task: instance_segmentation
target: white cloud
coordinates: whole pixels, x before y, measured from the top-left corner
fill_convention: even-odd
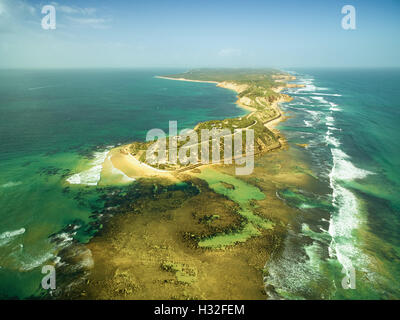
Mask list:
[[[12,1],[8,0],[0,0],[0,15],[6,15],[10,16],[11,15],[23,15],[28,14],[31,16],[35,15],[36,11],[35,7],[23,1],[17,0]]]
[[[37,17],[37,11],[34,7],[27,3],[23,1],[17,0],[0,0],[0,33],[14,33],[21,29],[22,25],[22,22],[27,25],[28,25],[35,21]]]
[[[68,18],[72,23],[77,24],[88,26],[97,29],[105,29],[109,28],[109,24],[108,26],[107,23],[110,22],[110,20],[101,18],[82,18],[68,17]]]
[[[83,8],[75,6],[60,5],[56,2],[52,2],[52,3],[56,8],[57,11],[60,12],[68,14],[72,14],[89,15],[93,15],[95,12],[96,14],[96,8]]]
[[[16,6],[23,12],[28,13],[33,16],[34,14],[35,16],[36,11],[35,7],[25,2],[21,1],[19,1]]]
[[[105,19],[96,17],[97,9],[95,8],[90,8],[74,6],[63,5],[55,2],[50,3],[55,6],[57,13],[62,13],[58,17],[64,16],[69,22],[75,25],[88,26],[97,29],[105,29],[109,28],[108,22],[110,22],[110,19]]]

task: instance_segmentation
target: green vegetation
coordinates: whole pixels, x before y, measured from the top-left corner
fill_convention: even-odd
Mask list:
[[[165,76],[171,78],[205,81],[214,81],[228,83],[227,88],[234,87],[238,93],[239,103],[248,108],[252,108],[254,111],[245,116],[220,120],[213,120],[200,123],[193,129],[196,133],[198,142],[197,146],[198,160],[201,156],[201,130],[205,129],[219,131],[220,160],[224,161],[224,137],[232,139],[232,135],[235,130],[242,129],[250,129],[254,130],[254,153],[257,154],[276,148],[280,146],[279,137],[271,131],[265,126],[266,123],[281,116],[278,110],[273,104],[289,98],[288,96],[279,93],[278,88],[287,86],[284,81],[292,80],[290,75],[271,69],[196,69],[184,73]],[[142,162],[146,162],[146,150],[155,143],[153,142],[134,142],[129,147],[129,152]],[[189,165],[167,163],[163,164],[153,164],[155,168],[166,170],[178,170],[192,167]],[[178,151],[184,145],[188,146],[189,137],[176,137],[177,147]],[[242,150],[245,150],[246,140],[246,131],[244,130],[242,134]],[[169,157],[168,153],[170,140],[167,137],[166,141],[158,141],[161,143],[165,143],[167,151],[167,160]],[[209,148],[218,138],[210,136],[209,139]],[[221,130],[230,131],[225,135]],[[211,164],[211,151],[209,157]],[[188,148],[187,152],[189,156],[190,151]]]
[[[266,98],[267,103],[271,103],[281,96],[272,89],[281,86],[285,86],[285,84],[282,80],[288,79],[288,75],[277,70],[266,68],[262,69],[240,68],[206,69],[196,69],[180,74],[168,75],[165,77],[174,78],[182,78],[190,80],[225,82],[231,82],[240,85],[246,85],[247,89],[239,93],[238,98],[247,97],[254,101],[252,107],[259,109],[265,109],[265,105],[256,101],[256,98]]]
[[[285,76],[285,74],[277,70],[269,68],[251,69],[253,68],[220,68],[216,69],[212,68],[203,68],[201,69],[194,69],[183,73],[170,75],[166,75],[166,77],[177,78],[184,78],[190,80],[213,81],[221,82],[224,81],[244,81],[263,81],[268,82],[273,86],[273,75],[281,74]]]
[[[196,280],[197,276],[197,270],[185,264],[177,263],[169,261],[168,261],[161,263],[161,269],[168,272],[174,273],[176,277],[177,282],[185,284],[190,284],[192,283]]]
[[[265,196],[258,188],[232,176],[207,168],[202,170],[198,177],[207,182],[210,188],[216,192],[224,195],[238,204],[240,208],[238,212],[243,219],[243,222],[240,229],[233,232],[217,234],[211,237],[201,239],[198,243],[199,247],[216,248],[223,248],[234,244],[238,242],[244,242],[251,237],[259,235],[261,233],[259,229],[270,229],[273,227],[273,223],[253,213],[251,202],[255,200],[263,200]]]
[[[236,244],[237,243],[244,242],[251,237],[260,235],[260,231],[256,228],[250,223],[246,223],[239,232],[215,235],[215,236],[202,240],[197,244],[201,247],[215,249],[219,249]]]

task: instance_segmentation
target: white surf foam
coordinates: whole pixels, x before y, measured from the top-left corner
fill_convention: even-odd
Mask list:
[[[300,92],[314,92],[318,89],[317,88],[315,85],[311,84],[305,84],[305,87],[301,88],[299,88],[295,91]]]
[[[298,92],[312,92],[316,91],[317,88],[316,87],[313,83],[314,81],[315,80],[311,78],[305,79],[303,79],[298,83],[304,85],[304,87],[297,88],[293,91]]]
[[[328,102],[330,106],[330,109],[328,110],[333,111],[341,111],[341,109],[336,107],[338,107],[338,105],[332,102]]]
[[[308,103],[312,103],[312,101],[307,97],[298,97],[301,99],[307,102]]]
[[[332,132],[328,130],[326,133],[325,138],[325,142],[329,145],[331,145],[337,148],[341,145],[341,144],[338,139],[332,136]]]
[[[318,122],[321,120],[322,112],[313,110],[306,109],[302,109],[311,115],[313,121]]]
[[[334,125],[334,118],[331,116],[327,116],[326,119],[326,125],[329,127]]]
[[[304,123],[306,127],[313,127],[313,125],[311,121],[304,120]]]
[[[332,189],[332,203],[336,211],[331,217],[329,228],[329,233],[332,239],[329,250],[331,256],[335,256],[348,273],[354,266],[361,267],[361,263],[365,263],[367,259],[357,247],[357,241],[352,232],[357,229],[362,222],[363,218],[360,213],[359,206],[356,196],[352,192],[341,185],[340,181],[351,181],[355,179],[361,179],[372,173],[372,172],[355,167],[351,161],[351,159],[348,155],[338,148],[331,148],[333,162],[333,166],[329,176],[330,180],[330,185]]]
[[[101,177],[101,173],[103,166],[103,164],[109,152],[109,150],[101,152],[96,152],[94,155],[94,159],[91,163],[91,168],[82,172],[73,175],[66,180],[68,182],[71,184],[76,184],[89,185],[93,186],[97,185]]]
[[[6,231],[0,234],[0,246],[2,246],[8,243],[16,237],[25,233],[25,228],[21,228],[13,231]]]
[[[343,95],[337,94],[323,93],[312,93],[310,94],[316,95],[331,96],[341,97]]]
[[[20,228],[20,229],[12,231],[6,231],[0,234],[0,240],[7,238],[9,238],[17,236],[22,234],[26,232],[25,228]]]
[[[333,158],[334,165],[332,169],[334,180],[340,180],[351,181],[357,179],[361,179],[373,173],[369,171],[355,167],[351,161],[349,156],[341,150],[337,148],[333,148],[331,151]]]
[[[23,255],[23,258],[19,260],[20,264],[19,269],[22,271],[29,271],[34,269],[42,265],[49,260],[53,258],[54,258],[54,254],[50,252],[47,252],[42,255],[38,256],[32,256],[27,254]]]
[[[2,185],[0,185],[1,188],[8,188],[20,185],[23,183],[21,182],[15,182],[11,181],[11,182],[6,183]]]
[[[357,250],[356,240],[352,234],[359,226],[362,220],[359,213],[358,203],[354,194],[350,191],[334,182],[333,183],[333,205],[337,208],[337,212],[332,215],[330,222],[328,231],[332,239],[331,243],[329,247],[330,257],[335,256],[344,268],[349,272],[353,266],[354,268],[353,262],[362,255],[358,249]]]
[[[326,98],[320,96],[316,96],[314,97],[310,97],[315,100],[316,100],[322,104],[328,104],[328,101],[324,99]]]
[[[55,85],[51,85],[47,86],[35,87],[28,88],[29,91],[44,89],[49,88],[58,87]]]

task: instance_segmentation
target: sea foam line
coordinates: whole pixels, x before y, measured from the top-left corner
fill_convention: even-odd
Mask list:
[[[331,96],[340,97],[343,95],[339,94],[325,93],[312,93],[311,94],[316,95]]]
[[[353,234],[353,231],[356,230],[363,221],[363,218],[360,213],[358,200],[352,192],[341,185],[340,182],[345,181],[351,181],[357,179],[363,179],[372,172],[355,167],[350,160],[350,157],[339,148],[331,148],[333,162],[333,166],[329,177],[332,190],[332,204],[336,211],[331,217],[328,231],[332,239],[329,248],[330,257],[336,257],[348,273],[353,267],[354,262],[357,267],[361,267],[368,259],[357,246],[357,240]]]
[[[101,173],[103,166],[103,164],[110,150],[106,150],[106,151],[94,153],[94,159],[91,163],[91,168],[82,172],[73,175],[66,180],[69,184],[80,184],[85,185],[96,186],[101,178]]]
[[[23,183],[21,182],[15,182],[11,181],[11,182],[6,183],[0,186],[2,188],[8,188],[20,185]]]
[[[20,229],[12,231],[6,231],[0,234],[0,240],[17,236],[17,235],[21,235],[21,234],[25,233],[25,228],[20,228]]]
[[[360,214],[358,201],[356,197],[352,192],[340,184],[344,182],[352,181],[356,179],[362,179],[373,173],[356,167],[351,161],[351,157],[338,147],[341,145],[340,140],[335,137],[330,129],[334,126],[335,120],[331,111],[329,116],[326,116],[326,125],[328,129],[325,137],[325,141],[332,146],[330,150],[331,152],[333,165],[329,177],[329,181],[332,192],[332,204],[336,211],[331,214],[328,231],[331,238],[331,242],[329,246],[329,255],[336,258],[349,274],[353,267],[354,262],[360,267],[361,261],[365,262],[366,258],[357,247],[357,240],[352,232],[357,229],[364,219]]]
[[[0,246],[2,246],[6,244],[11,241],[11,240],[17,236],[24,234],[26,230],[24,229],[26,228],[22,228],[12,231],[6,231],[0,234]]]

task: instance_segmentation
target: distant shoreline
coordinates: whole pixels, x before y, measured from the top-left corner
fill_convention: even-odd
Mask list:
[[[155,76],[155,78],[170,80],[182,81],[191,82],[209,83],[219,84],[218,83],[220,82],[215,81],[197,80],[193,80],[182,78],[175,78],[163,76]]]
[[[174,175],[176,173],[190,170],[205,165],[200,163],[195,165],[190,165],[183,168],[171,170],[162,170],[153,167],[142,162],[129,152],[129,144],[114,148],[112,154],[116,161],[112,160],[114,167],[125,173],[131,178],[136,179],[142,177],[166,177],[175,180]],[[283,96],[278,99],[270,103],[269,108],[276,110],[277,115],[274,117],[265,121],[263,125],[267,128],[277,137],[278,145],[266,148],[266,152],[281,148],[285,143],[285,138],[280,135],[278,129],[275,129],[276,125],[284,119],[283,114],[278,104],[289,100]],[[211,83],[222,88],[232,90],[238,95],[245,90],[247,89],[247,84],[239,84],[229,81],[220,81],[193,80],[182,78],[177,78],[162,76],[155,76],[155,78],[169,80],[204,83]],[[239,95],[235,105],[247,111],[251,111],[245,117],[249,117],[260,111],[246,104],[247,97],[240,98]],[[285,88],[281,86],[274,89],[275,93],[279,93]],[[196,129],[200,123],[193,128]],[[215,164],[207,164],[211,166]]]
[[[170,80],[183,81],[188,82],[211,83],[215,84],[219,87],[235,91],[238,95],[242,90],[241,85],[235,84],[234,82],[226,81],[219,82],[217,81],[193,80],[182,78],[177,78],[162,76],[155,76],[155,78]],[[266,127],[271,130],[276,130],[275,127],[279,122],[283,121],[283,112],[279,107],[279,103],[286,102],[280,99],[273,102],[270,107],[274,109],[278,112],[278,117],[268,120],[265,124]],[[240,108],[253,112],[257,111],[257,109],[251,107],[241,102],[241,100],[238,96],[236,103]],[[279,93],[286,88],[281,86],[276,88],[275,92]],[[297,78],[293,76],[290,79],[291,82]],[[295,85],[288,84],[287,87],[292,87]]]
[[[198,80],[193,80],[182,78],[175,78],[163,76],[155,76],[155,78],[162,79],[179,81],[190,82],[205,83],[209,83],[216,84],[216,86],[235,91],[238,95],[241,92],[240,87],[240,85],[236,85],[235,83],[226,81],[220,82],[216,81]],[[257,110],[253,108],[248,106],[243,103],[241,103],[239,97],[236,103],[237,105],[243,109],[247,111],[255,111]]]
[[[253,154],[263,153],[282,148],[286,145],[286,140],[276,128],[276,125],[284,119],[282,110],[279,107],[279,103],[290,101],[292,97],[280,93],[286,86],[286,84],[270,88],[277,94],[273,100],[269,100],[262,96],[253,96],[245,94],[241,94],[249,89],[249,84],[227,80],[223,81],[201,80],[193,80],[182,77],[177,78],[157,75],[154,78],[187,82],[210,83],[222,88],[232,90],[237,94],[237,98],[236,105],[250,113],[243,116],[234,118],[238,120],[254,118],[254,124],[258,122],[272,133],[275,138],[275,142],[268,144],[261,143],[261,148]],[[131,145],[137,142],[133,142],[125,145],[119,146],[111,150],[109,160],[112,167],[122,172],[128,177],[132,179],[137,179],[147,177],[153,177],[168,178],[176,181],[176,174],[183,172],[187,172],[195,168],[211,165],[216,165],[221,163],[204,164],[198,163],[181,167],[177,166],[169,168],[160,168],[151,166],[141,160],[144,150],[136,152],[131,152]],[[198,130],[203,123],[199,122],[192,130]],[[112,172],[104,172],[110,170],[103,170],[103,175],[112,176]],[[290,81],[294,79],[293,75],[290,79],[284,79]]]
[[[153,167],[141,161],[145,148],[131,149],[133,143],[112,148],[102,169],[102,177],[111,178],[116,168],[130,178],[137,179],[144,191],[140,198],[131,195],[128,212],[133,214],[113,214],[101,233],[96,235],[87,246],[94,262],[86,283],[82,283],[71,291],[64,293],[63,298],[96,299],[128,297],[137,299],[150,298],[194,298],[198,299],[223,298],[239,298],[264,299],[262,276],[262,268],[281,244],[282,230],[275,228],[269,214],[255,208],[249,201],[258,201],[261,207],[270,205],[278,217],[287,213],[279,198],[271,198],[268,187],[263,189],[264,184],[254,186],[246,181],[229,176],[232,165],[215,168],[217,164],[196,164],[169,170]],[[261,149],[257,149],[257,155],[285,148],[286,139],[273,127],[285,118],[278,104],[292,99],[288,95],[270,93],[269,97],[240,94],[249,88],[248,84],[225,81],[205,81],[180,78],[156,77],[169,80],[213,83],[223,88],[235,91],[238,95],[237,105],[252,112],[232,120],[240,123],[242,128],[251,127],[261,132],[258,139],[267,131],[269,136],[275,136]],[[250,194],[250,199],[243,202],[234,198],[230,199],[212,187],[213,178],[207,178],[207,173],[200,175],[208,167],[211,175],[217,175],[231,192]],[[263,181],[270,181],[271,173],[280,162],[281,158],[266,162],[268,170],[261,170],[257,165],[249,177]],[[188,189],[168,189],[169,185],[185,182]],[[284,164],[293,161],[283,152],[275,155],[282,158]],[[233,262],[238,263],[237,268],[226,271]],[[277,93],[283,90],[285,86],[271,88]],[[199,192],[195,194],[189,193],[193,185]],[[294,175],[284,172],[285,177],[290,180]],[[254,192],[260,196],[263,192],[267,197],[253,197]],[[204,123],[200,122],[195,127],[201,130]],[[272,241],[268,235],[272,233],[277,240]],[[253,219],[244,224],[240,219]],[[115,212],[121,210],[116,207]]]

